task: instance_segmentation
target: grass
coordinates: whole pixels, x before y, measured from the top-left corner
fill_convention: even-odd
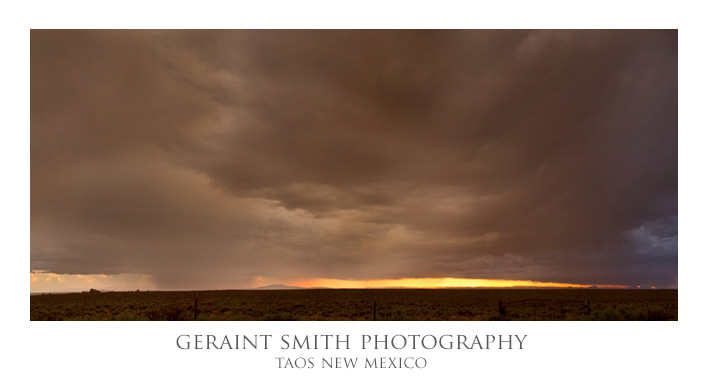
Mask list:
[[[198,320],[236,321],[293,321],[297,320],[322,321],[372,320],[374,315],[377,320],[407,321],[506,320],[541,320],[546,321],[569,320],[627,321],[678,320],[678,290],[672,290],[498,289],[470,290],[441,289],[437,290],[423,289],[325,289],[321,290],[248,290],[179,292],[115,292],[36,295],[30,297],[30,320],[81,320],[174,321],[194,319],[194,299],[198,293]],[[505,314],[500,314],[499,301],[503,302]]]

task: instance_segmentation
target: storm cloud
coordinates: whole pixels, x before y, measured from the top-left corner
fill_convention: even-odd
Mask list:
[[[677,284],[677,31],[657,31],[473,31],[108,31],[32,30],[31,43],[31,269],[61,274],[148,274],[164,289],[233,288],[251,285],[257,277],[279,280],[314,278],[363,279],[430,277],[513,279],[589,284],[649,285],[674,288]]]

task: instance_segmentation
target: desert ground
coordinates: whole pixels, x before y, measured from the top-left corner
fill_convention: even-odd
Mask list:
[[[34,295],[30,297],[30,320],[125,320],[132,321],[147,320],[160,321],[183,320],[301,320],[314,321],[333,320],[337,321],[358,320],[429,320],[438,321],[461,320],[643,320],[678,320],[678,290],[540,289],[301,289],[295,290],[158,291],[110,292],[92,292]]]

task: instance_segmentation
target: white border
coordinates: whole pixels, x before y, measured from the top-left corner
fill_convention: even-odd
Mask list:
[[[4,4],[2,35],[2,72],[7,83],[2,94],[4,115],[2,156],[3,210],[9,212],[2,221],[4,245],[2,289],[8,297],[2,305],[3,347],[11,358],[3,362],[6,375],[22,376],[29,380],[48,378],[61,381],[92,379],[115,380],[193,380],[253,378],[299,380],[343,380],[403,378],[412,381],[432,378],[562,380],[619,380],[662,381],[703,374],[699,369],[704,336],[700,325],[704,311],[699,287],[703,248],[700,222],[704,216],[702,170],[704,160],[701,110],[704,88],[701,13],[686,1],[594,1],[581,4],[563,1],[443,2],[393,1],[389,2],[361,1],[335,5],[332,1],[276,2],[158,2],[124,1],[111,3],[36,1]],[[679,153],[680,251],[679,272],[680,302],[678,322],[645,323],[641,322],[575,322],[499,323],[495,322],[371,323],[324,323],[199,322],[173,323],[29,322],[28,282],[30,187],[29,141],[29,28],[286,28],[679,28]],[[424,370],[358,370],[348,373],[338,370],[278,370],[275,364],[276,351],[180,351],[174,343],[178,334],[354,334],[408,334],[437,333],[527,334],[526,348],[521,351],[445,352],[409,353],[413,356],[426,356],[430,365]],[[350,350],[341,356],[374,356],[378,354]]]

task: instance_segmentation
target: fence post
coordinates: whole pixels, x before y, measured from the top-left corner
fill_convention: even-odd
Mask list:
[[[587,311],[587,315],[590,316],[591,314],[590,300],[588,300],[586,301]]]
[[[194,321],[198,320],[197,319],[198,307],[198,295],[197,293],[195,297],[194,312]]]
[[[504,317],[505,315],[505,309],[502,302],[503,301],[499,301],[499,314]]]
[[[373,317],[373,321],[376,321],[376,297],[374,298]]]
[[[533,308],[533,320],[537,321],[536,320],[536,304]]]

